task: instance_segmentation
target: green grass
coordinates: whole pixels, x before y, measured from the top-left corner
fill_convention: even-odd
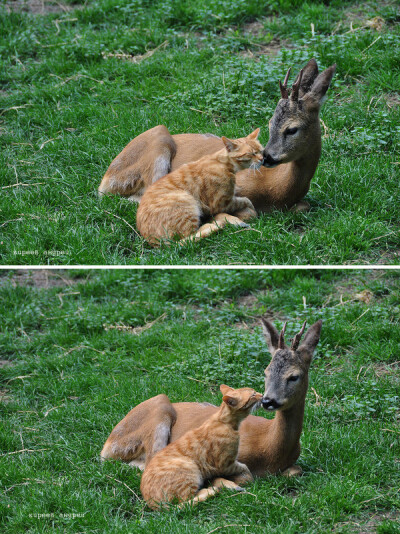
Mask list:
[[[347,1],[322,2],[241,0],[187,0],[178,3],[171,0],[90,0],[68,4],[74,10],[40,14],[7,11],[7,3],[0,6],[0,146],[1,227],[0,251],[2,264],[266,264],[400,264],[399,222],[400,62],[399,1],[359,3]],[[321,161],[307,197],[312,209],[304,214],[274,212],[262,215],[246,231],[230,228],[197,244],[181,248],[176,245],[153,250],[134,232],[136,207],[123,198],[97,198],[96,189],[110,162],[134,136],[158,124],[165,124],[172,133],[201,132],[241,136],[260,126],[262,143],[268,140],[268,123],[279,97],[278,81],[291,65],[295,72],[314,56],[322,69],[337,62],[337,72],[321,116],[327,127]],[[167,41],[165,46],[139,63],[106,56],[118,53],[141,55]],[[281,48],[275,57],[265,54],[271,41],[281,40]],[[366,25],[377,15],[385,20],[380,31]]]
[[[0,301],[4,311],[0,339],[1,359],[13,362],[1,369],[0,484],[1,530],[8,533],[83,532],[209,533],[214,530],[254,533],[399,532],[400,480],[398,449],[400,428],[399,393],[399,320],[400,278],[396,271],[207,270],[179,271],[158,270],[104,271],[48,272],[49,287],[34,287],[25,272],[24,286],[16,285],[21,275],[2,271],[0,279]],[[220,403],[219,384],[225,382],[234,387],[248,385],[263,390],[263,372],[269,358],[257,318],[263,314],[271,315],[278,326],[288,319],[288,338],[294,334],[306,318],[309,324],[321,318],[324,322],[321,339],[311,366],[300,461],[304,476],[291,480],[273,476],[252,483],[245,494],[222,493],[193,510],[153,512],[146,508],[140,496],[140,473],[119,462],[99,463],[99,452],[113,426],[136,404],[163,391],[174,401],[193,400]],[[151,327],[134,334],[106,327],[118,325],[142,327],[159,318]]]

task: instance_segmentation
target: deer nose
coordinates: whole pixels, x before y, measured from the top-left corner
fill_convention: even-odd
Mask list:
[[[265,154],[264,157],[262,164],[263,166],[268,167],[273,167],[277,166],[280,162],[280,161],[273,158],[270,154]]]
[[[262,400],[262,405],[264,409],[269,410],[275,410],[279,408],[281,406],[280,405],[276,400],[266,397],[265,396]]]

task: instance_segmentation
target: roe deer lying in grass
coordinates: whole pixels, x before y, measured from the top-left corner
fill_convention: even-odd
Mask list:
[[[309,189],[310,182],[316,170],[321,152],[321,137],[319,111],[335,71],[335,64],[318,75],[318,65],[312,58],[300,72],[289,96],[287,85],[289,70],[283,86],[280,82],[281,98],[269,123],[270,139],[264,151],[264,166],[257,171],[245,170],[238,173],[236,182],[239,195],[247,197],[259,213],[274,208],[307,209],[308,204],[301,201]],[[171,135],[165,126],[159,125],[141,134],[130,142],[113,161],[104,176],[99,187],[99,194],[118,194],[139,202],[146,188],[163,176],[187,163],[222,149],[224,144],[219,137],[209,134],[183,134]],[[243,220],[250,219],[253,214],[244,210],[238,217]]]
[[[309,328],[301,345],[300,340],[305,328],[305,323],[299,333],[294,336],[290,349],[284,342],[284,328],[280,334],[269,320],[262,319],[263,330],[272,358],[265,372],[265,391],[262,401],[264,409],[277,412],[274,419],[268,420],[262,417],[249,415],[240,427],[240,441],[238,461],[247,465],[253,476],[261,477],[269,473],[282,473],[289,476],[301,473],[301,469],[294,465],[300,454],[300,439],[303,423],[305,400],[308,384],[308,373],[311,360],[320,336],[322,321],[318,321]],[[143,402],[131,410],[113,430],[105,443],[101,455],[102,459],[119,459],[143,469],[152,456],[168,444],[178,439],[186,432],[199,426],[219,409],[209,404],[187,402],[171,403],[166,395],[161,394]]]

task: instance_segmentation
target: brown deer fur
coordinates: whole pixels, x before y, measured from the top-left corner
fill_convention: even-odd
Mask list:
[[[270,420],[250,414],[240,426],[240,441],[238,461],[247,465],[253,476],[262,477],[269,473],[283,472],[288,475],[300,473],[300,468],[294,465],[300,453],[300,436],[302,431],[306,393],[308,386],[308,372],[313,353],[319,340],[322,321],[318,321],[309,328],[301,344],[298,334],[294,339],[291,348],[287,347],[273,324],[263,318],[262,326],[272,359],[265,371],[265,391],[262,403],[265,410],[276,411],[275,418]],[[107,440],[101,453],[103,459],[110,458],[123,460],[142,469],[147,461],[169,442],[174,442],[189,430],[198,427],[218,410],[215,406],[193,402],[171,403],[166,395],[158,395],[140,404],[131,410],[113,430]]]
[[[309,189],[310,183],[318,164],[321,152],[321,135],[319,119],[319,111],[335,70],[335,64],[318,75],[318,67],[315,60],[311,59],[302,71],[302,77],[294,85],[290,97],[287,88],[282,86],[282,97],[269,124],[270,130],[270,139],[264,151],[264,165],[256,172],[244,170],[237,174],[237,186],[239,195],[247,197],[258,211],[262,212],[275,208],[283,209],[287,208],[306,209],[307,204],[301,201]],[[117,194],[128,197],[132,200],[139,201],[145,189],[161,177],[185,164],[217,151],[224,147],[220,138],[209,134],[181,134],[171,135],[165,126],[160,125],[148,130],[132,140],[114,160],[105,174],[99,187],[100,194]],[[244,213],[240,218],[245,220],[248,214]]]

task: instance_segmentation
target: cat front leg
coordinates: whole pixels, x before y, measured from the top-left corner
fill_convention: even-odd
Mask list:
[[[234,216],[227,213],[219,213],[213,217],[213,221],[208,223],[203,224],[195,233],[189,236],[182,239],[178,242],[181,245],[185,245],[188,243],[197,241],[210,235],[211,234],[220,230],[226,226],[226,224],[231,224],[235,226],[245,227],[249,226],[238,218]]]
[[[243,197],[233,196],[231,201],[226,209],[226,211],[243,220],[248,220],[257,216],[257,213],[251,201],[247,197]]]
[[[237,491],[244,491],[246,490],[240,486],[252,482],[254,479],[248,467],[244,464],[236,461],[230,468],[225,470],[224,477],[228,478],[218,477],[212,480],[210,487],[219,488],[219,489],[226,488],[231,489]]]
[[[233,465],[231,469],[226,474],[226,476],[229,476],[229,479],[238,486],[252,482],[254,479],[248,467],[244,464],[240,462],[236,461]]]
[[[220,488],[219,488],[211,486],[210,487],[204,488],[199,491],[194,498],[185,501],[179,504],[177,507],[181,509],[187,506],[194,506],[198,504],[199,502],[203,502],[220,491]]]
[[[220,490],[224,488],[230,489],[236,491],[245,491],[240,485],[233,480],[221,477],[217,477],[211,481],[211,487],[218,488]]]
[[[229,489],[236,491],[244,491],[244,489],[239,486],[234,482],[230,480],[220,477],[213,479],[210,486],[206,488],[202,488],[198,492],[193,499],[185,501],[178,505],[178,508],[182,508],[188,505],[194,506],[200,502],[203,502],[212,496],[219,492],[224,488]]]

